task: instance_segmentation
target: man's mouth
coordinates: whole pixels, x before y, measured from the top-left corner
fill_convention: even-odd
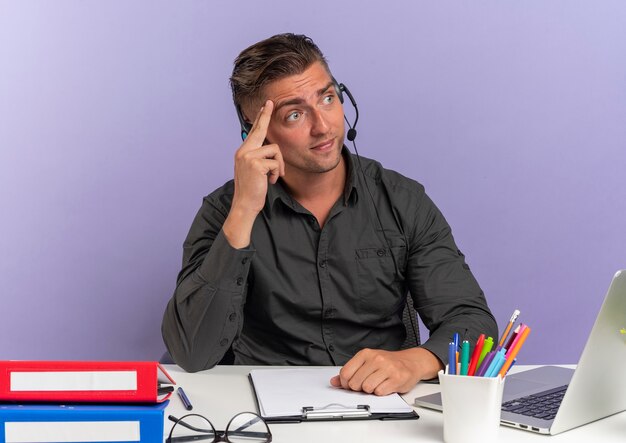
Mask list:
[[[332,138],[314,146],[311,149],[313,150],[322,151],[331,150],[334,145],[334,138]]]

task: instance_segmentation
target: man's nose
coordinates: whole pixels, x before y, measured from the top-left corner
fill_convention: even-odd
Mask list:
[[[328,122],[325,115],[319,110],[315,110],[312,115],[311,134],[314,135],[320,135],[324,134],[328,132],[329,128]]]

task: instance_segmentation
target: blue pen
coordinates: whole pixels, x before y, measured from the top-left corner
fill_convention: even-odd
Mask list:
[[[499,375],[500,371],[506,362],[506,357],[505,353],[504,351],[502,355],[501,357],[498,361],[491,376],[493,377],[497,377]]]
[[[455,375],[456,373],[456,350],[455,343],[450,341],[449,346],[449,351],[448,370],[448,374],[451,375]]]
[[[187,410],[191,410],[194,408],[193,407],[187,396],[183,390],[182,387],[178,387],[177,392],[184,406]]]
[[[460,347],[459,344],[460,340],[460,336],[459,333],[454,333],[453,338],[453,340],[455,348],[455,374],[456,372],[457,366],[459,362],[459,351]]]
[[[495,353],[493,358],[484,374],[484,377],[491,377],[494,371],[494,369],[500,359],[501,353],[500,351],[499,351]]]
[[[453,338],[453,340],[456,352],[458,352],[459,346],[460,337],[459,333],[454,333]]]
[[[496,376],[506,360],[505,355],[504,349],[502,349],[497,352],[492,361],[484,376],[487,377],[492,377]]]

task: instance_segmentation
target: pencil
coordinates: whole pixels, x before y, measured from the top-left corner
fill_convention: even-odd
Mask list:
[[[507,351],[512,348],[511,347],[516,338],[520,331],[521,325],[521,324],[517,326],[509,338],[507,342],[504,347]]]
[[[513,325],[517,319],[521,312],[517,309],[515,309],[505,330],[498,344],[498,346],[502,347]]]

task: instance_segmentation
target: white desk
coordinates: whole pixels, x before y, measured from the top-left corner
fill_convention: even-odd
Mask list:
[[[416,407],[416,411],[421,417],[417,420],[382,421],[310,422],[294,424],[270,424],[274,443],[332,443],[337,442],[346,443],[391,442],[395,443],[436,442],[443,442],[443,423],[442,414],[438,412]],[[211,420],[217,429],[224,429],[231,417],[240,412],[247,411],[257,412],[252,390],[247,377],[249,371],[256,367],[246,366],[219,366],[209,370],[191,374],[186,372],[174,365],[166,365],[167,369],[179,386],[183,387],[194,407],[192,412],[204,415]],[[500,431],[500,441],[509,443],[526,442],[560,443],[594,442],[599,441],[605,443],[626,441],[626,413],[621,413],[555,436],[546,436],[501,426]],[[175,393],[166,411],[165,436],[169,433],[172,423],[167,418],[168,413],[179,417],[188,413]],[[415,397],[439,391],[439,386],[420,383],[410,392],[402,396],[411,405]],[[512,369],[516,371],[532,368],[521,365]]]

